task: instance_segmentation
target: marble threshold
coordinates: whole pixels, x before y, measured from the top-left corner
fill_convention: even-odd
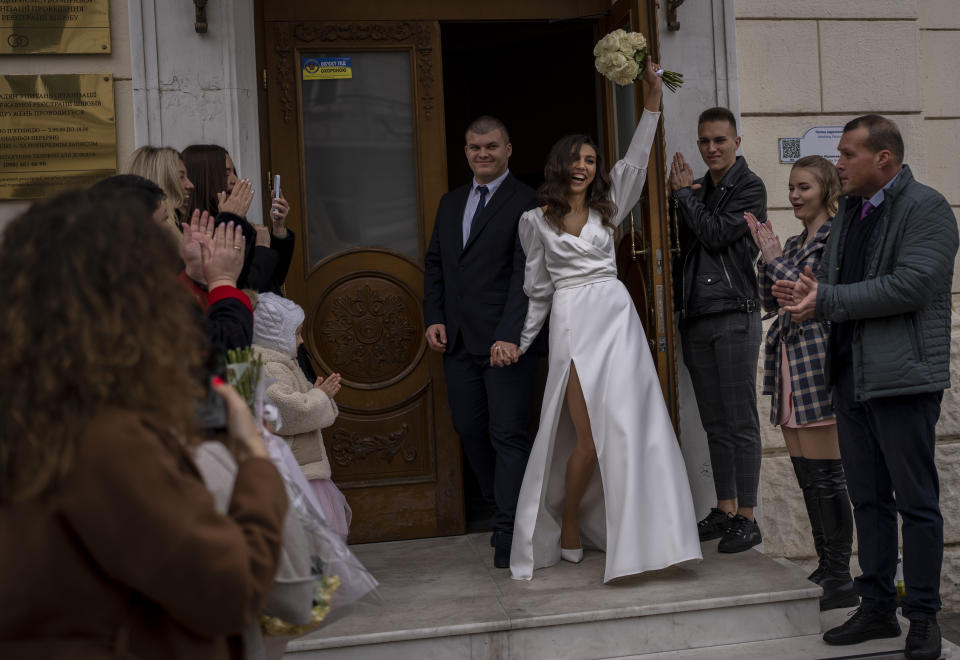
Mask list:
[[[355,553],[381,583],[382,604],[361,603],[347,615],[288,645],[286,657],[298,660],[329,658],[514,658],[523,660],[557,658],[656,657],[643,654],[712,648],[820,635],[821,623],[817,603],[819,588],[807,581],[801,568],[774,560],[754,550],[732,555],[718,554],[715,541],[703,544],[704,560],[602,584],[604,553],[587,551],[581,564],[562,563],[536,571],[532,581],[513,581],[507,570],[493,568],[487,533],[462,536],[353,546]],[[712,653],[713,660],[726,656]]]

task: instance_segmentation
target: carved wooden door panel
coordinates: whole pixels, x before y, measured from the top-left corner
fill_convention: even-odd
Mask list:
[[[666,156],[662,121],[651,152],[646,185],[641,199],[621,225],[618,232],[617,260],[619,276],[630,292],[645,328],[665,399],[676,427],[678,421],[675,335],[673,325],[671,272],[670,264],[671,252],[666,174]],[[606,150],[618,159],[626,150],[643,110],[642,85],[619,87],[605,80],[604,106]],[[602,26],[605,33],[618,28],[642,32],[647,38],[653,58],[659,57],[659,41],[657,29],[657,9],[655,0],[616,0]]]
[[[352,542],[422,537],[463,532],[464,522],[459,444],[449,418],[440,360],[426,350],[421,310],[424,255],[438,201],[446,188],[439,24],[432,21],[362,22],[276,22],[267,22],[264,33],[271,171],[282,175],[281,187],[291,204],[290,224],[297,233],[297,247],[287,282],[287,295],[305,307],[304,338],[322,373],[340,372],[344,386],[337,398],[340,412],[334,425],[322,432],[335,479],[353,509]]]

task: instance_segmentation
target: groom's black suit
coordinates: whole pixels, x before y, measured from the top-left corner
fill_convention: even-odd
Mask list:
[[[424,308],[425,327],[445,323],[447,343],[444,355],[444,367],[453,422],[485,498],[496,505],[492,524],[498,544],[508,544],[512,534],[516,505],[530,447],[529,428],[538,358],[524,356],[516,364],[503,368],[489,366],[491,345],[496,341],[518,344],[529,302],[523,291],[525,258],[518,239],[517,228],[520,215],[538,204],[535,190],[508,174],[474,221],[468,240],[463,242],[463,215],[472,184],[465,185],[444,195],[439,204],[432,237],[425,261]],[[545,344],[541,335],[529,352],[543,352]]]

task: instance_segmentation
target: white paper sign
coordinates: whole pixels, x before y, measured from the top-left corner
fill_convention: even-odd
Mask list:
[[[839,158],[837,147],[843,132],[843,126],[816,126],[807,130],[801,138],[789,138],[785,137],[778,139],[780,163],[793,163],[803,157],[811,155],[820,155],[835,164]]]

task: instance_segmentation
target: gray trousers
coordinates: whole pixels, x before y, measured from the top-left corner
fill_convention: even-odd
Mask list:
[[[703,316],[681,322],[680,328],[684,362],[690,372],[701,420],[707,435],[717,500],[736,499],[740,507],[756,507],[760,474],[761,444],[756,398],[756,377],[761,339],[760,312],[745,313],[737,311]]]

